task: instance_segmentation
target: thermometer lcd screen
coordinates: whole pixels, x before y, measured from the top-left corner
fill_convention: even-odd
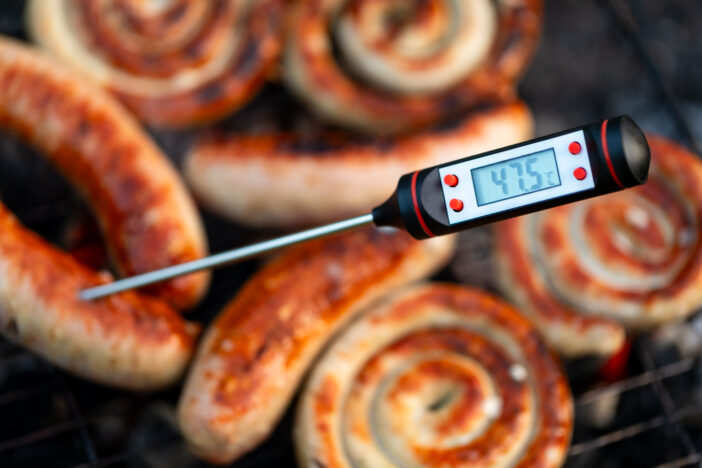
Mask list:
[[[548,149],[542,151],[477,168],[471,170],[476,197],[478,206],[494,203],[503,200],[561,185],[554,149]]]

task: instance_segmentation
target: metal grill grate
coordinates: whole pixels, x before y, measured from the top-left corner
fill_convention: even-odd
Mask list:
[[[660,53],[656,53],[656,35],[675,36],[666,16],[656,17],[657,8],[686,19],[680,31],[696,36],[702,21],[702,9],[685,0],[662,2],[655,0],[602,0],[594,3],[577,0],[552,0],[547,3],[547,26],[544,43],[520,90],[534,109],[539,134],[628,110],[644,127],[665,133],[700,152],[700,127],[689,117],[698,111],[677,100],[669,69],[661,68]],[[110,390],[66,375],[23,350],[0,339],[0,466],[133,467],[192,467],[204,465],[189,454],[176,430],[174,408],[179,389],[153,395],[136,395]],[[576,428],[566,467],[679,467],[702,466],[702,363],[699,357],[682,357],[675,348],[663,346],[648,335],[635,339],[628,367],[628,378],[592,389],[591,379],[579,379],[582,363],[569,363],[576,408]],[[46,226],[83,209],[75,198],[60,190],[59,202],[54,194],[41,202],[16,210],[23,221],[55,241],[59,230]],[[235,467],[294,466],[291,439],[291,415],[289,411],[272,437],[252,453],[236,463]],[[210,296],[193,317],[207,322],[254,267],[247,265],[217,271]],[[10,9],[0,12],[0,31],[21,37],[20,2],[12,1]],[[217,220],[207,219],[214,250],[233,245],[232,230]],[[608,411],[615,411],[612,420],[598,425],[592,422]],[[702,103],[702,96],[684,96]],[[162,142],[172,136],[156,135]],[[8,145],[0,138],[0,151]]]

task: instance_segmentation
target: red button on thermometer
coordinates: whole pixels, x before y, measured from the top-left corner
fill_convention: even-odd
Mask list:
[[[453,211],[457,211],[457,212],[462,210],[464,205],[462,201],[458,199],[452,199],[449,203],[449,205]]]
[[[452,233],[489,223],[639,185],[646,181],[650,162],[650,151],[643,133],[629,117],[622,116],[560,133],[418,171],[401,177],[395,192],[387,201],[368,214],[225,252],[205,258],[128,278],[82,291],[80,297],[89,300],[162,281],[193,272],[233,263],[293,244],[366,225],[393,226],[405,230],[418,239]]]
[[[453,187],[457,186],[459,181],[457,176],[453,174],[446,174],[443,179],[445,184],[451,187]]]

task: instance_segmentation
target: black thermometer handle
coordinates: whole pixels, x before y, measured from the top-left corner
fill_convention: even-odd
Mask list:
[[[619,116],[537,139],[428,168],[404,175],[400,178],[396,191],[387,201],[373,210],[373,221],[378,226],[392,226],[407,230],[414,238],[421,239],[447,234],[568,203],[617,191],[642,184],[646,181],[650,162],[650,149],[643,133],[629,116]],[[591,172],[588,188],[564,193],[562,188],[557,194],[554,189],[544,190],[539,200],[520,203],[519,195],[502,210],[497,203],[490,202],[497,209],[482,210],[477,206],[473,209],[474,215],[467,213],[472,207],[463,208],[463,201],[447,200],[446,184],[459,179],[467,179],[475,177],[467,170],[452,179],[441,178],[440,169],[445,172],[458,164],[500,154],[508,154],[507,161],[520,158],[520,148],[527,157],[537,147],[542,148],[551,144],[563,146],[563,141],[569,141],[568,135],[578,135],[580,142],[584,138],[585,152],[579,143],[572,141],[569,152],[588,160],[582,162],[587,169],[580,167],[576,168],[575,177],[579,179]],[[463,220],[450,222],[451,202],[456,202],[463,212]],[[569,174],[561,174],[562,186]],[[500,159],[499,155],[489,159]]]

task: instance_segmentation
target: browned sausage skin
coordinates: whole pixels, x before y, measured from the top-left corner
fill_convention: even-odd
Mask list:
[[[167,159],[125,110],[100,90],[52,59],[14,41],[0,38],[0,127],[14,131],[36,147],[63,173],[82,194],[97,216],[115,265],[123,275],[131,275],[198,258],[206,254],[207,246],[199,216],[177,173]],[[188,308],[196,304],[205,292],[209,281],[208,273],[199,273],[179,278],[153,287],[149,290],[179,308]]]
[[[284,0],[180,0],[168,2],[146,2],[130,0],[95,1],[91,0],[32,0],[27,7],[28,28],[35,41],[114,94],[142,120],[149,124],[165,127],[180,127],[207,122],[224,116],[239,108],[255,95],[276,63],[281,45]]]
[[[135,273],[198,257],[205,253],[205,243],[198,216],[176,173],[166,159],[122,109],[103,93],[48,58],[11,40],[0,40],[0,127],[13,130],[40,149],[77,187],[92,205],[106,235],[106,241],[119,268],[126,273]],[[185,307],[195,303],[205,291],[207,275],[193,276],[154,289],[164,299],[150,298],[132,291],[94,302],[83,302],[77,297],[80,290],[106,281],[109,277],[87,269],[70,256],[54,248],[26,229],[0,203],[0,332],[54,363],[81,376],[106,384],[129,389],[148,390],[165,387],[181,375],[192,353],[197,326],[186,323],[166,301]]]
[[[291,2],[284,52],[283,78],[290,89],[327,120],[371,133],[391,134],[441,120],[489,99],[503,99],[513,95],[515,83],[527,66],[538,44],[543,16],[541,0],[443,0],[378,2],[373,0],[305,0]]]
[[[200,347],[179,403],[179,422],[186,440],[196,454],[212,462],[227,463],[253,448],[268,435],[284,411],[304,373],[319,350],[339,328],[354,316],[360,309],[391,289],[428,275],[443,264],[452,253],[453,239],[449,237],[420,242],[399,231],[389,232],[367,229],[293,248],[260,270],[225,308],[209,330]]]
[[[69,255],[59,251],[19,224],[12,214],[0,203],[0,332],[9,339],[24,346],[55,364],[75,374],[107,385],[136,390],[154,390],[170,384],[181,375],[191,356],[198,327],[185,321],[164,301],[131,292],[120,294],[94,302],[84,302],[77,297],[80,290],[104,282],[107,278],[81,265]]]
[[[400,176],[411,171],[526,140],[532,135],[532,120],[528,108],[520,101],[474,111],[465,117],[438,129],[421,131],[411,135],[382,138],[356,136],[345,133],[325,133],[312,137],[292,134],[234,135],[201,141],[188,153],[184,167],[185,175],[195,195],[204,206],[229,219],[258,227],[269,226],[285,227],[322,222],[365,213],[384,201],[392,192]]]
[[[680,320],[697,310],[702,303],[702,239],[699,232],[702,219],[702,165],[697,157],[675,143],[654,135],[646,135],[653,155],[648,183],[633,189],[560,207],[500,223],[497,227],[498,282],[504,294],[532,318],[551,344],[566,355],[611,354],[620,348],[625,338],[625,330],[643,330],[668,321]]]
[[[562,465],[568,448],[573,422],[573,409],[567,380],[555,356],[529,321],[507,304],[484,292],[454,285],[434,284],[408,286],[382,299],[342,332],[315,365],[300,399],[295,430],[296,448],[300,466],[322,466],[330,468],[397,466],[429,467],[556,468]]]

